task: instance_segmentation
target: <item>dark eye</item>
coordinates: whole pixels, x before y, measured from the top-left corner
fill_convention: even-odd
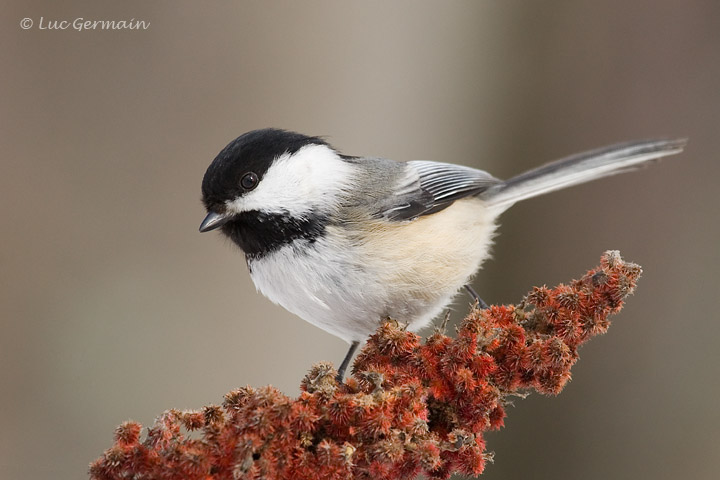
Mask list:
[[[251,190],[255,188],[259,181],[258,177],[254,172],[249,172],[242,176],[240,183],[243,189],[247,190]]]

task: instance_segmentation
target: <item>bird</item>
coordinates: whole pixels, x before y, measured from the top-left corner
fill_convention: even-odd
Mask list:
[[[503,181],[480,169],[449,163],[419,160],[401,162],[384,158],[343,155],[324,138],[275,128],[266,128],[245,132],[224,147],[207,168],[202,181],[202,201],[207,213],[199,228],[201,233],[218,229],[243,251],[253,284],[260,293],[302,319],[350,343],[350,347],[337,372],[340,382],[356,349],[386,318],[403,322],[411,332],[420,330],[438,316],[464,287],[474,294],[468,283],[489,255],[499,215],[517,202],[585,182],[636,169],[660,158],[682,152],[686,139],[641,140],[617,144],[563,158]]]

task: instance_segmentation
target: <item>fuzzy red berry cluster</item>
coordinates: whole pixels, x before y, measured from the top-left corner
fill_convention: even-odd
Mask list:
[[[335,381],[336,370],[329,364],[316,364],[302,381],[300,397],[290,398],[272,387],[236,389],[226,395],[222,406],[208,406],[199,411],[170,410],[161,415],[143,437],[139,423],[127,422],[116,428],[114,445],[89,467],[92,479],[290,479],[411,479],[420,476],[445,479],[454,473],[478,476],[492,457],[485,450],[483,432],[502,427],[509,397],[533,390],[546,394],[558,394],[570,377],[570,367],[577,361],[577,347],[593,336],[605,332],[609,325],[608,316],[620,310],[624,298],[631,293],[642,270],[636,265],[623,262],[617,252],[605,252],[600,266],[566,286],[536,288],[516,306],[493,306],[486,310],[472,309],[452,339],[438,331],[424,341],[395,322],[385,322],[369,340],[355,362],[353,376],[341,385]]]

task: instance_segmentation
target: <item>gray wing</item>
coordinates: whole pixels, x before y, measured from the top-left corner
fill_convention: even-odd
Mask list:
[[[460,198],[477,195],[501,182],[486,172],[468,167],[445,163],[426,161],[410,161],[405,164],[404,174],[400,177],[393,190],[394,196],[388,201],[383,203],[382,208],[375,214],[394,221],[410,220],[420,216],[435,213],[447,207]]]

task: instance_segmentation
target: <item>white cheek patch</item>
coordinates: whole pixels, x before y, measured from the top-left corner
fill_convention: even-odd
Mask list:
[[[229,209],[238,213],[254,210],[275,213],[288,213],[293,216],[304,216],[318,207],[332,207],[342,192],[350,188],[352,175],[352,165],[344,161],[332,150],[324,145],[309,145],[302,148],[292,155],[286,154],[276,159],[263,177],[256,189],[233,201],[226,203]]]

